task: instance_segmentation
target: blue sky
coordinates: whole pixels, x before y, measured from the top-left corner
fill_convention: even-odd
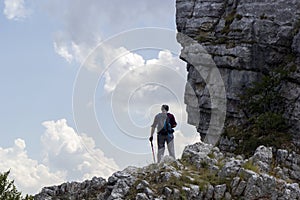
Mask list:
[[[165,84],[178,85],[176,93],[180,96],[180,103],[170,100],[170,95],[165,97],[162,88],[149,86],[141,87],[140,97],[138,91],[130,106],[131,111],[126,110],[125,113],[130,112],[136,122],[142,126],[144,131],[140,145],[130,150],[136,153],[118,159],[118,150],[110,150],[110,146],[101,145],[96,135],[101,133],[82,132],[76,128],[73,116],[73,110],[72,106],[74,85],[81,65],[88,66],[86,58],[99,43],[121,32],[135,28],[154,27],[164,28],[175,31],[175,0],[162,1],[156,0],[125,1],[117,0],[108,1],[100,0],[67,0],[62,2],[58,0],[45,1],[27,0],[5,0],[0,2],[0,58],[1,62],[0,85],[1,96],[0,101],[1,122],[0,129],[1,138],[0,143],[0,171],[11,169],[11,175],[20,189],[25,192],[32,193],[38,192],[43,186],[57,184],[65,181],[82,180],[96,176],[108,177],[114,170],[121,169],[129,165],[143,165],[151,163],[151,154],[146,154],[148,129],[153,117],[159,111],[160,101],[150,101],[158,96],[159,100],[167,102],[174,106],[172,111],[181,116],[183,108],[175,105],[183,104],[184,78],[177,81],[170,81]],[[125,143],[122,149],[133,146],[130,139],[118,140],[118,136],[110,133],[119,131],[116,127],[115,121],[110,119],[111,113],[112,93],[122,82],[122,86],[141,85],[144,71],[140,71],[141,76],[134,74],[139,70],[153,67],[149,76],[155,76],[157,82],[164,79],[157,65],[173,67],[178,74],[182,77],[186,77],[185,64],[178,59],[179,48],[173,55],[168,49],[160,50],[142,50],[134,52],[128,51],[125,46],[114,48],[108,46],[106,54],[102,57],[105,61],[106,56],[116,56],[126,53],[113,64],[98,84],[95,96],[95,112],[100,123],[105,124],[106,131],[117,146]],[[178,130],[178,148],[190,143],[195,130],[185,123],[186,116],[182,117]],[[122,108],[123,102],[117,98],[114,103]],[[129,158],[134,158],[138,156],[136,160],[131,162]],[[132,130],[129,126],[123,129]],[[127,78],[124,74],[130,74]],[[185,135],[184,130],[189,133]],[[88,146],[88,151],[84,146]]]
[[[75,64],[68,64],[56,54],[53,48],[53,32],[58,28],[52,20],[41,14],[35,13],[23,19],[17,20],[8,20],[5,15],[1,15],[0,21],[2,26],[0,41],[1,45],[1,58],[2,64],[0,77],[1,83],[0,88],[2,93],[0,102],[1,114],[1,121],[0,132],[5,136],[5,140],[0,140],[0,145],[6,147],[12,144],[15,138],[21,137],[33,143],[38,143],[39,139],[39,135],[44,131],[41,122],[52,119],[55,119],[63,117],[72,123],[72,108],[70,101],[72,94],[72,88],[77,69]],[[35,146],[28,146],[27,150],[33,154],[37,153]],[[3,10],[4,5],[2,1],[0,9]]]

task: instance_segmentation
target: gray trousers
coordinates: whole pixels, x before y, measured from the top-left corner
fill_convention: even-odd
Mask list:
[[[174,141],[174,137],[173,132],[172,134],[164,135],[158,134],[157,137],[158,150],[157,157],[158,163],[160,162],[164,154],[165,148],[165,143],[167,143],[167,146],[170,157],[171,156],[175,159]]]

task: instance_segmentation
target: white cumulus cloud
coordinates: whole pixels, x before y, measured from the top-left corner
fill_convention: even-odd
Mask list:
[[[80,134],[76,133],[74,129],[67,125],[66,119],[62,119],[57,121],[47,121],[42,124],[47,128],[45,132],[41,139],[44,151],[45,156],[44,163],[48,165],[52,169],[60,171],[64,170],[68,170],[67,176],[68,180],[81,180],[94,177],[93,176],[109,177],[114,171],[119,170],[119,168],[113,159],[105,157],[103,151],[96,147],[93,138],[89,137],[85,134]]]
[[[73,59],[73,55],[69,52],[69,50],[67,46],[62,44],[57,44],[59,43],[54,42],[54,49],[56,53],[62,57],[69,63],[71,63]]]
[[[129,52],[125,56],[120,52],[121,58],[111,53],[110,55],[119,58],[106,70],[102,83],[103,88],[98,86],[99,98],[103,98],[104,93],[109,99],[106,104],[96,98],[96,102],[102,102],[96,104],[96,112],[99,113],[111,105],[113,116],[110,120],[109,115],[105,115],[105,118],[98,118],[102,127],[106,130],[110,130],[110,127],[115,125],[121,130],[136,137],[149,137],[149,130],[155,115],[160,112],[160,106],[166,102],[170,107],[170,112],[174,114],[178,123],[176,129],[178,132],[175,136],[176,145],[178,156],[182,151],[185,146],[199,140],[198,136],[194,141],[194,136],[198,134],[195,127],[187,125],[187,116],[184,104],[184,90],[186,82],[186,66],[184,62],[179,59],[177,55],[173,55],[169,50],[162,50],[158,52],[158,57],[150,60],[146,60],[136,52]],[[115,133],[119,137],[114,137],[109,134],[108,135],[115,144],[125,149],[126,147],[122,133]],[[130,146],[130,151],[134,151],[134,146]],[[147,151],[147,147],[145,144],[145,151]],[[133,143],[132,140],[126,143]]]
[[[59,31],[54,34],[54,40],[53,45],[54,43],[54,49],[57,54],[63,58],[69,63],[73,62],[74,61],[78,63],[82,63],[95,46],[97,45],[100,40],[99,38],[96,38],[91,41],[90,40],[78,39],[73,38],[74,33],[70,35],[67,32]]]
[[[10,20],[18,20],[24,18],[25,18],[30,14],[30,10],[25,7],[25,3],[24,0],[4,0],[4,10],[3,12],[6,17]]]
[[[118,59],[113,62],[114,63],[109,63],[104,61],[104,66],[108,69],[105,73],[104,75],[105,81],[104,89],[108,92],[112,92],[115,88],[118,83],[120,78],[129,71],[131,71],[139,67],[143,67],[145,63],[145,61],[142,56],[139,55],[135,53],[130,52],[123,47],[117,48],[117,49],[106,47],[105,54],[104,56],[105,60],[112,60],[113,58]]]
[[[172,56],[172,53],[167,50],[162,50],[158,52],[158,58],[149,60],[144,60],[143,57],[135,53],[129,52],[124,56],[119,57],[107,70],[104,77],[105,81],[104,88],[106,92],[113,92],[115,96],[123,97],[115,104],[123,104],[120,107],[126,108],[130,104],[134,105],[134,109],[142,111],[146,108],[150,108],[156,102],[168,102],[172,108],[172,112],[174,112],[178,115],[182,113],[184,108],[177,105],[179,104],[184,105],[183,98],[184,89],[186,82],[186,74],[185,63],[178,58],[177,55]],[[121,52],[114,52],[117,54],[122,55]],[[110,53],[110,55],[116,57],[115,54]]]
[[[17,138],[15,142],[14,146],[9,148],[0,148],[0,156],[2,161],[0,163],[0,171],[2,172],[10,170],[11,171],[10,175],[12,180],[14,179],[17,187],[23,192],[32,194],[37,192],[42,186],[56,184],[60,183],[66,180],[66,171],[54,171],[56,172],[51,171],[47,165],[42,164],[35,160],[30,158],[29,157],[26,151],[26,145],[24,140]]]
[[[41,136],[42,148],[41,150],[44,154],[43,160],[36,160],[29,157],[26,150],[26,145],[25,141],[19,138],[15,140],[13,147],[5,148],[0,148],[0,157],[2,161],[0,163],[0,172],[11,171],[10,175],[10,179],[13,179],[18,189],[24,193],[35,194],[39,192],[45,186],[60,184],[67,181],[81,181],[92,178],[94,176],[102,177],[106,178],[119,169],[113,159],[107,158],[101,150],[95,147],[95,143],[93,139],[83,134],[77,134],[74,129],[68,126],[65,118],[57,121],[47,121],[42,124],[46,127],[45,133]]]
[[[44,3],[41,3],[46,10],[54,19],[59,20],[62,25],[59,30],[58,29],[54,35],[54,42],[59,47],[64,47],[67,52],[73,56],[73,61],[81,62],[96,45],[105,38],[123,31],[134,28],[147,27],[159,27],[174,28],[175,2],[170,0],[165,1],[155,0],[138,0],[140,1],[130,0],[126,1],[120,0],[115,0],[107,1],[103,0],[91,1],[88,2],[80,0],[67,0],[62,2],[58,0],[52,0]],[[63,56],[67,62],[70,62],[70,56]],[[62,55],[61,51],[56,51],[59,49],[54,49],[61,57]]]

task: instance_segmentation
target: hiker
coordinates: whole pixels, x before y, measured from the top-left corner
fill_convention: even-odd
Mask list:
[[[165,149],[165,143],[167,143],[167,147],[169,152],[169,155],[173,157],[175,159],[174,141],[174,137],[173,132],[174,132],[173,128],[176,127],[177,123],[176,124],[175,117],[170,113],[168,113],[169,109],[169,105],[162,105],[161,108],[162,113],[159,113],[155,116],[153,124],[151,126],[151,135],[149,139],[152,144],[153,139],[153,135],[156,127],[157,129],[157,143],[158,147],[157,158],[158,162],[160,162],[162,157],[163,157]]]

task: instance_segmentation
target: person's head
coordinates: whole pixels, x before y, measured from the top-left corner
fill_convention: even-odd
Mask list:
[[[169,106],[164,104],[163,106],[162,104],[161,111],[164,112],[168,112],[169,110]]]

